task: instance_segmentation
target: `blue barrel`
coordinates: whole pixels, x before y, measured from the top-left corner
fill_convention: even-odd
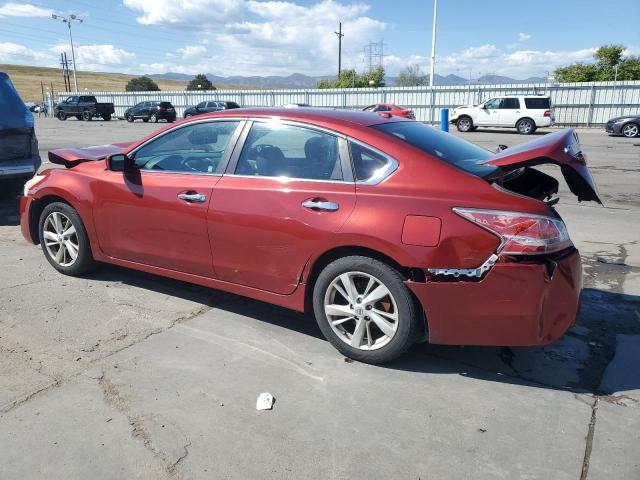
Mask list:
[[[440,110],[441,115],[440,124],[441,130],[445,132],[449,132],[449,109],[445,108],[444,108]]]

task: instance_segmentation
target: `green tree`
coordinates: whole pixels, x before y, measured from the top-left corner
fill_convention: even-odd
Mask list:
[[[400,72],[398,76],[395,81],[395,85],[403,87],[417,86],[428,85],[428,77],[423,73],[418,65],[410,65]]]
[[[385,85],[384,81],[385,71],[381,66],[369,72],[359,75],[358,75],[354,69],[342,70],[338,78],[333,80],[321,80],[317,82],[317,88],[322,89],[349,88],[367,88],[373,86],[380,87]]]
[[[187,91],[204,90],[216,90],[216,88],[208,78],[203,74],[197,74],[194,79],[190,81],[186,88]]]
[[[125,88],[126,91],[160,91],[159,87],[150,77],[142,76],[131,79],[127,84]]]
[[[555,74],[556,78],[561,82],[613,81],[614,79],[621,80],[640,80],[640,58],[636,56],[623,57],[625,47],[622,45],[604,45],[597,50],[594,55],[595,63],[590,64],[578,63],[556,69]]]

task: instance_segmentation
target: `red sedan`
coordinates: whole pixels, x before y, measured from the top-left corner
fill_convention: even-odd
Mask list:
[[[45,257],[56,270],[69,275],[81,275],[102,261],[227,291],[301,311],[312,310],[323,334],[342,354],[371,364],[389,361],[407,350],[413,342],[428,339],[431,343],[477,345],[542,345],[558,339],[575,322],[582,283],[580,258],[554,205],[559,182],[532,166],[545,163],[559,164],[573,193],[580,199],[600,202],[575,133],[569,128],[494,154],[420,123],[384,115],[316,109],[248,109],[224,111],[181,121],[136,142],[50,152],[49,159],[68,168],[44,170],[26,184],[21,203],[21,229],[27,241],[41,244]]]
[[[362,110],[362,111],[383,113],[387,115],[402,117],[402,118],[415,119],[415,115],[412,110],[401,107],[394,104],[379,103],[377,104],[369,105]]]

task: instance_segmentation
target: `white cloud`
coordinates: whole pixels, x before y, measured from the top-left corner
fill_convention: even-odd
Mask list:
[[[245,5],[244,0],[124,0],[124,6],[143,13],[136,19],[139,23],[147,25],[170,25],[178,27],[188,27],[211,26],[234,20]]]
[[[177,49],[178,54],[181,55],[182,59],[186,60],[193,59],[206,55],[207,51],[206,47],[202,45],[188,45],[184,47]]]
[[[17,3],[8,2],[0,6],[0,17],[4,16],[25,17],[50,17],[54,10],[39,7],[31,4]]]
[[[76,63],[78,70],[101,71],[109,71],[114,68],[117,71],[124,71],[129,70],[135,67],[136,54],[114,46],[110,44],[96,44],[92,45],[80,45],[75,47],[75,51]],[[59,44],[50,48],[51,52],[57,55],[61,52],[68,52],[69,49],[67,44]]]
[[[0,43],[0,61],[22,63],[26,63],[46,60],[49,56],[45,53],[36,51],[21,45],[9,42]]]
[[[521,42],[525,42],[531,39],[531,35],[526,33],[522,33],[522,32],[518,34],[518,41]]]

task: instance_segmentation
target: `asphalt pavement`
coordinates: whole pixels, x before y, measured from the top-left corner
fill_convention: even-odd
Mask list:
[[[563,188],[558,209],[583,256],[585,288],[578,323],[558,342],[546,347],[516,348],[417,345],[403,358],[386,366],[372,366],[346,360],[325,341],[312,318],[256,301],[152,275],[105,265],[85,278],[64,277],[50,267],[39,248],[24,241],[19,230],[16,197],[0,201],[0,479],[306,479],[598,479],[640,479],[640,195],[640,140],[609,137],[600,130],[579,130],[587,160],[606,206],[580,204]],[[51,148],[95,145],[137,139],[162,126],[139,123],[39,119],[36,125],[43,160]],[[489,149],[530,140],[507,130],[455,134]],[[272,410],[256,411],[256,398],[264,391],[276,397]],[[557,176],[555,167],[544,167]]]

